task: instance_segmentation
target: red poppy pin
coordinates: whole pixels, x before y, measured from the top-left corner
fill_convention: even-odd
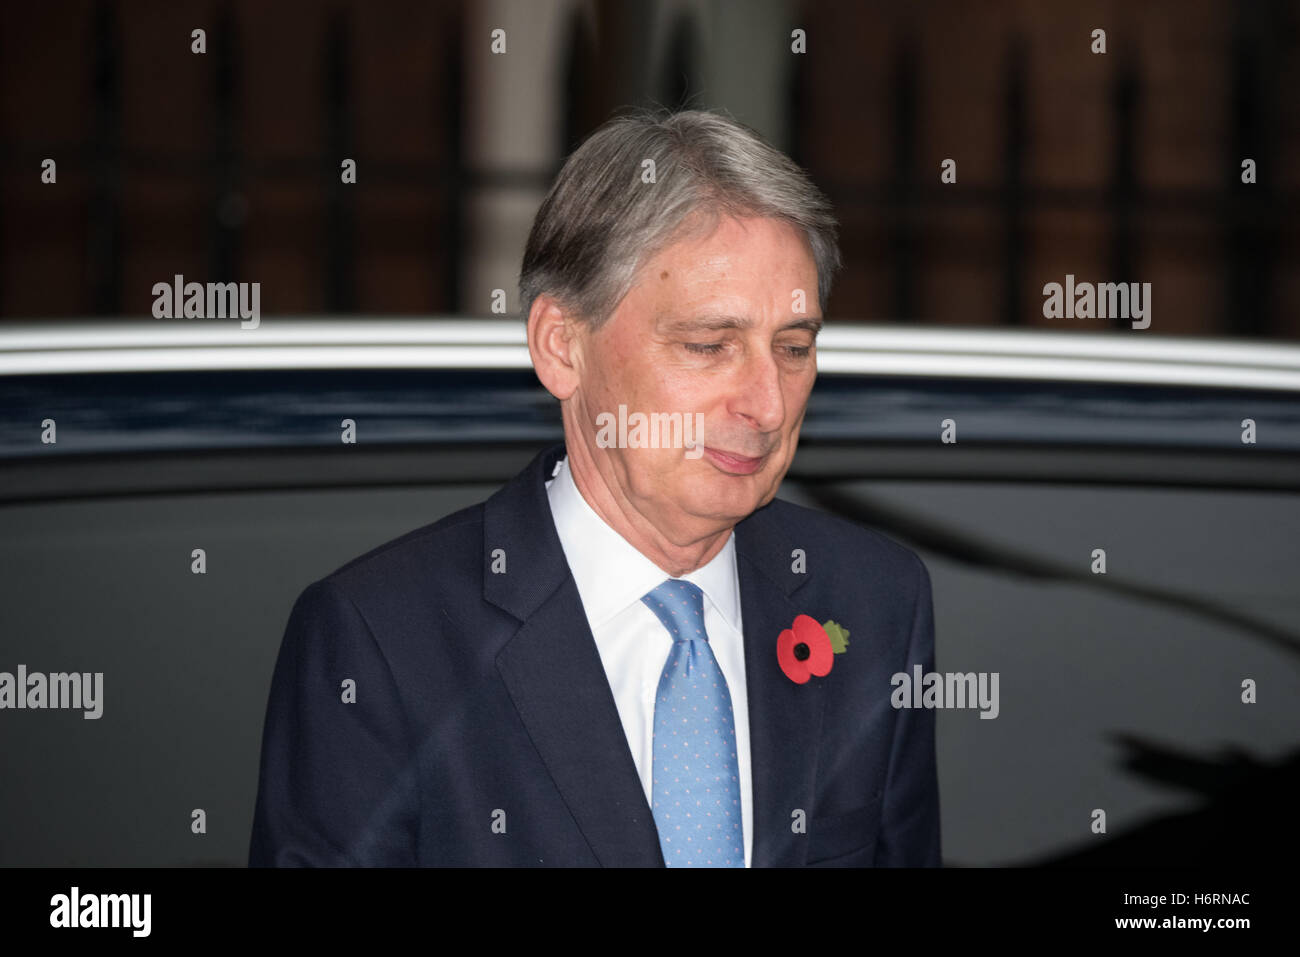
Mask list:
[[[796,684],[803,684],[809,681],[811,676],[823,677],[831,671],[835,654],[843,653],[847,649],[849,632],[831,619],[823,625],[808,615],[802,614],[795,618],[792,627],[781,632],[777,644],[777,658],[783,673]]]

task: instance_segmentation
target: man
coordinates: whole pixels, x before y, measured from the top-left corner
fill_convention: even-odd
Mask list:
[[[489,500],[386,544],[307,588],[292,611],[272,684],[250,858],[253,865],[638,865],[643,866],[938,865],[940,845],[933,711],[891,708],[892,674],[934,667],[930,581],[917,555],[871,530],[773,498],[793,456],[816,369],[815,340],[839,257],[829,205],[797,166],[742,125],[694,110],[665,116],[628,115],[607,123],[570,157],[536,216],[519,278],[530,352],[539,380],[561,403],[565,443],[545,451]]]

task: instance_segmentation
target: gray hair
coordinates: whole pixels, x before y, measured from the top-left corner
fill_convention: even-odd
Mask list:
[[[792,224],[807,237],[818,273],[818,303],[825,310],[835,272],[842,266],[830,202],[800,167],[751,128],[717,112],[637,110],[606,122],[569,156],[537,213],[526,244],[519,280],[521,312],[526,321],[536,296],[546,292],[595,328],[604,323],[631,288],[643,263],[684,236],[691,213],[700,213],[700,225],[710,230],[720,214],[769,218]],[[642,183],[643,163],[653,160],[656,185]]]

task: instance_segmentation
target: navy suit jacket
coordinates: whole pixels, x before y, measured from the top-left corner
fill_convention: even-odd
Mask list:
[[[552,519],[544,485],[565,447],[560,444],[539,454],[524,471],[487,500],[381,546],[304,589],[292,610],[275,669],[266,716],[250,865],[430,865],[663,866],[658,836],[602,664]],[[913,552],[877,533],[826,514],[776,499],[735,526],[750,729],[753,806],[753,866],[939,865],[940,831],[933,711],[892,708],[891,675],[935,666],[931,592],[927,568]],[[783,674],[776,656],[777,635],[801,613],[837,621],[851,633],[830,674],[799,686]],[[505,573],[493,573],[494,554],[505,559]],[[796,570],[795,550],[805,553],[806,571]]]

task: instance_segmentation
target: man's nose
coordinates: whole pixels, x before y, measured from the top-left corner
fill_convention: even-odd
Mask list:
[[[751,419],[756,429],[765,432],[775,431],[782,425],[785,415],[785,397],[782,390],[781,373],[777,360],[769,348],[751,352],[739,372],[741,379],[738,389],[738,397],[732,406],[732,411]]]

